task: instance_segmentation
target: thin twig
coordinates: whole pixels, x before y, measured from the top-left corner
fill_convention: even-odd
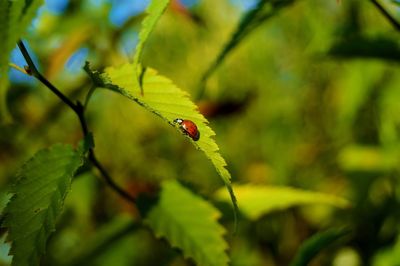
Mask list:
[[[25,46],[21,40],[18,41],[18,46],[28,65],[31,75],[35,77],[47,87],[63,101],[66,104],[71,108],[78,117],[82,130],[84,136],[87,136],[89,133],[87,122],[84,115],[85,108],[79,101],[75,104],[66,96],[47,80],[38,70],[28,52]],[[106,183],[117,193],[122,197],[134,204],[136,204],[135,199],[128,193],[120,187],[114,182],[112,178],[101,163],[97,159],[94,152],[93,148],[90,148],[88,158],[92,163],[99,171],[103,177]]]
[[[100,172],[104,178],[105,182],[114,190],[121,196],[125,198],[127,200],[135,204],[137,204],[135,200],[131,195],[121,188],[114,182],[112,178],[101,164],[97,159],[92,148],[89,151],[89,158],[90,160],[93,164]]]
[[[395,19],[393,17],[377,0],[371,0],[371,1],[375,6],[382,14],[392,25],[396,30],[400,31],[400,23]]]
[[[73,110],[78,114],[77,106],[67,97],[61,92],[53,85],[39,72],[29,54],[25,46],[21,40],[19,41],[18,42],[18,46],[27,63],[29,67],[29,69],[34,77],[36,78],[52,91],[54,93],[66,104]]]
[[[19,71],[24,74],[29,75],[26,70],[13,63],[9,63],[9,66]]]

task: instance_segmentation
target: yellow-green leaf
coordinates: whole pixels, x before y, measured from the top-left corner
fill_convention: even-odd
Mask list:
[[[126,64],[118,68],[110,67],[105,69],[105,72],[101,77],[97,71],[91,71],[86,64],[85,69],[96,84],[113,90],[118,92],[141,105],[151,112],[155,114],[180,131],[179,127],[173,122],[176,118],[188,119],[194,122],[197,126],[200,133],[200,139],[194,142],[191,138],[187,137],[196,148],[202,150],[211,161],[219,175],[222,179],[228,191],[234,207],[235,221],[236,222],[237,205],[236,200],[231,184],[231,176],[229,172],[226,168],[226,162],[219,152],[218,146],[213,138],[215,133],[209,126],[207,119],[198,111],[197,107],[189,98],[189,94],[176,86],[167,78],[158,74],[154,69],[147,68],[143,76],[143,81],[144,95],[141,94],[134,76],[134,68],[133,64]]]
[[[266,214],[278,210],[283,210],[295,206],[313,204],[325,204],[341,208],[349,207],[350,203],[345,199],[334,195],[324,193],[308,191],[289,187],[284,187],[252,185],[246,184],[248,185],[236,185],[234,188],[240,203],[240,209],[245,215],[251,219],[257,219]],[[222,190],[216,191],[216,198],[220,200],[225,201],[229,199]]]

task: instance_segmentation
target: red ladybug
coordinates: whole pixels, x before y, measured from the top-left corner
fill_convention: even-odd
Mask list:
[[[200,136],[200,132],[199,132],[197,127],[195,123],[190,120],[180,119],[182,118],[178,118],[174,120],[174,122],[179,124],[181,129],[183,133],[188,135],[190,137],[195,141],[199,140]]]

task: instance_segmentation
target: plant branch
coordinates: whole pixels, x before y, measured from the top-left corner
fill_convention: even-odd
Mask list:
[[[136,204],[136,200],[128,193],[120,187],[114,182],[112,178],[106,170],[102,165],[97,159],[93,150],[94,149],[90,149],[89,152],[89,159],[92,163],[99,171],[102,175],[106,183],[121,196],[127,200],[135,204]]]
[[[392,25],[396,30],[400,31],[400,23],[395,19],[394,18],[377,0],[371,0],[371,1],[375,6],[381,13]]]
[[[9,66],[19,71],[24,74],[28,75],[30,74],[26,72],[26,70],[20,67],[13,63],[9,63]]]
[[[18,46],[20,50],[28,65],[32,75],[36,78],[52,91],[54,93],[66,104],[73,110],[77,113],[78,113],[77,106],[67,97],[61,92],[53,85],[39,72],[34,63],[27,50],[25,46],[21,40],[18,41]]]
[[[73,110],[79,119],[82,130],[84,136],[87,136],[89,133],[87,122],[84,115],[85,108],[79,101],[75,104],[66,96],[53,85],[39,72],[27,50],[25,46],[20,39],[17,44],[29,67],[30,74],[36,78],[47,87],[63,101],[67,105]],[[90,148],[88,157],[91,162],[99,171],[103,177],[106,183],[116,192],[122,197],[134,204],[136,204],[136,200],[128,193],[116,184],[111,177],[104,167],[98,160],[95,155],[93,148]]]

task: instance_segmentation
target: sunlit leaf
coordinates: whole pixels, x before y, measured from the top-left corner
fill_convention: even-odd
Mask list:
[[[324,204],[342,208],[349,207],[349,201],[337,196],[323,193],[308,191],[287,187],[282,187],[254,185],[235,185],[234,188],[236,194],[239,200],[240,211],[242,212],[251,219],[257,219],[264,215],[274,211],[287,209],[294,206],[313,204]],[[225,201],[230,199],[220,190],[216,192],[216,199]]]
[[[203,151],[213,164],[229,192],[236,214],[237,210],[236,201],[231,185],[231,176],[226,167],[226,163],[223,157],[220,155],[218,146],[213,138],[215,134],[213,130],[209,127],[207,119],[198,111],[197,107],[189,98],[188,93],[178,88],[167,78],[160,75],[153,69],[147,69],[143,78],[143,86],[145,94],[141,95],[137,84],[134,79],[133,72],[133,64],[126,64],[119,68],[108,67],[102,77],[96,72],[91,71],[87,65],[85,68],[94,81],[99,86],[103,86],[118,92],[141,105],[149,111],[155,114],[174,127],[181,132],[179,128],[173,121],[178,118],[188,119],[194,122],[197,126],[200,132],[200,139],[194,142],[191,138],[187,137],[195,147]]]
[[[8,238],[12,243],[10,254],[13,255],[12,265],[18,266],[31,265],[39,265],[40,260],[40,256],[44,254],[47,240],[50,235],[55,229],[55,225],[57,218],[62,210],[64,200],[70,189],[72,178],[77,170],[83,163],[83,154],[76,152],[70,145],[55,145],[48,149],[41,150],[22,167],[17,176],[17,180],[12,191],[13,195],[5,210],[5,217],[4,226],[8,228]]]
[[[206,201],[195,195],[175,181],[168,181],[163,184],[159,202],[149,212],[144,222],[151,227],[157,236],[166,238],[172,246],[179,248],[183,251],[184,256],[193,259],[197,265],[208,266],[219,266],[228,265],[228,258],[225,252],[227,245],[223,237],[224,229],[217,221],[221,213]]]
[[[293,266],[307,266],[316,255],[323,249],[327,247],[340,239],[349,233],[349,230],[345,229],[339,229],[335,228],[326,231],[320,232],[311,237],[304,242],[299,249],[295,257],[290,265]]]

